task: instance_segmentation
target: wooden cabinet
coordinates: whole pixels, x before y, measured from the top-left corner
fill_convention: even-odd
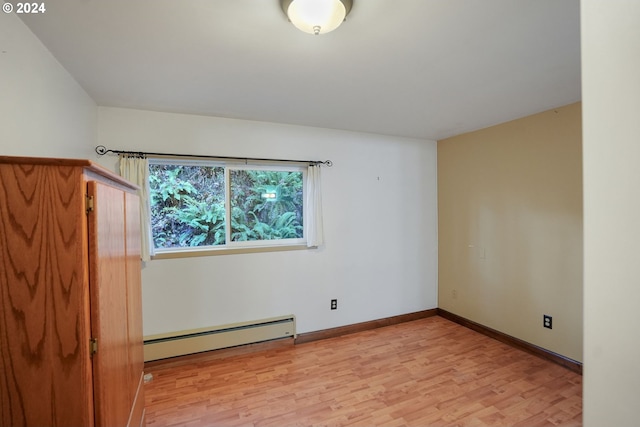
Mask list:
[[[144,426],[143,359],[139,206],[137,188],[113,173],[87,160],[0,157],[0,426]]]

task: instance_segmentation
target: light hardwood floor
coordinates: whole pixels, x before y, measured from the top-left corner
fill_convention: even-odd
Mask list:
[[[582,421],[582,376],[560,366],[509,346],[435,315],[428,318],[335,338],[223,358],[205,354],[182,361],[176,360],[153,364],[145,370],[155,377],[145,388],[147,426],[493,426],[580,426]]]

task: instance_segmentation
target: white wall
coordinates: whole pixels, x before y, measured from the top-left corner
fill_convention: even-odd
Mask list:
[[[96,137],[97,107],[86,93],[15,14],[0,13],[0,154],[5,155],[66,157],[79,158],[91,158]]]
[[[640,384],[640,335],[638,331],[640,324],[640,250],[638,245],[640,235],[640,2],[629,0],[583,0],[581,4],[583,99],[584,207],[584,258],[585,272],[584,295],[585,306],[584,339],[584,426],[640,426],[639,396]]]
[[[326,245],[317,250],[225,255],[193,258],[150,261],[143,270],[143,299],[144,333],[149,335],[265,318],[292,313],[297,316],[299,333],[324,329],[428,309],[437,307],[436,142],[333,130],[218,118],[101,107],[99,111],[99,143],[115,149],[253,157],[332,160],[335,166],[323,169],[323,198]],[[99,161],[115,169],[115,157],[105,157]],[[330,311],[329,306],[331,298],[338,298],[338,310]]]
[[[115,158],[109,157],[97,158],[94,152],[99,125],[99,143],[115,148],[264,157],[332,159],[336,166],[324,170],[324,192],[326,247],[316,250],[151,261],[143,270],[145,335],[256,319],[291,313],[298,315],[298,332],[307,332],[437,307],[436,142],[328,130],[224,119],[106,108],[99,108],[15,14],[0,14],[0,154],[5,155],[87,158],[95,160],[115,170]],[[339,310],[330,312],[328,301],[333,298],[339,299]]]

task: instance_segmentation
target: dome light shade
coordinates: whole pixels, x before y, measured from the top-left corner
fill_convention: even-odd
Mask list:
[[[281,0],[281,6],[292,24],[297,28],[304,32],[317,35],[327,33],[334,30],[344,21],[346,16],[350,12],[352,4],[352,0]]]

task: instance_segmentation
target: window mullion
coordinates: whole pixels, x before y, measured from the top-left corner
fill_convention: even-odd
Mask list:
[[[229,167],[225,165],[225,209],[226,213],[225,230],[225,239],[226,245],[229,245],[231,241],[231,198],[230,193],[231,189],[230,184],[230,176]]]

